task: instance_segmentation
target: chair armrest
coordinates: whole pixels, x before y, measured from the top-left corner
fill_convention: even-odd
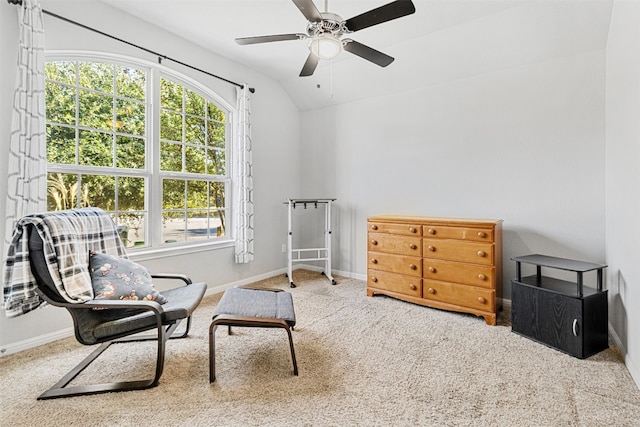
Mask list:
[[[159,315],[164,311],[161,305],[155,301],[138,301],[128,300],[124,301],[118,300],[94,300],[96,299],[84,302],[70,303],[49,302],[50,304],[61,307],[65,307],[77,309],[141,309],[154,312],[154,314]]]
[[[174,273],[152,273],[151,276],[152,278],[167,279],[178,279],[184,281],[186,285],[189,285],[193,283],[190,277],[186,275],[182,274]]]
[[[161,304],[155,301],[138,301],[128,300],[124,301],[118,300],[97,300],[93,299],[80,304],[69,304],[73,308],[100,308],[107,309],[111,308],[118,309],[141,309],[153,312],[158,315],[164,311]]]

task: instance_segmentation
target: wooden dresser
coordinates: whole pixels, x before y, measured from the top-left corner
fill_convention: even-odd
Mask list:
[[[483,317],[488,325],[496,325],[496,314],[502,303],[502,220],[437,218],[425,217],[383,215],[368,218],[368,250],[367,295],[382,294],[429,307],[474,314]]]

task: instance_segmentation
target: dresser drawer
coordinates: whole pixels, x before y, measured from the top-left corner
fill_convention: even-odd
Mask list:
[[[377,232],[393,234],[415,236],[422,236],[422,226],[415,224],[395,223],[373,222],[368,222],[368,232]]]
[[[455,239],[476,241],[493,242],[494,240],[494,232],[492,228],[461,227],[453,226],[444,226],[432,224],[432,225],[423,225],[423,236],[441,239]]]
[[[487,311],[495,312],[495,294],[493,290],[482,288],[424,279],[423,282],[423,298],[436,301]]]
[[[449,261],[439,260],[426,257],[423,261],[423,278],[448,282],[452,282],[494,289],[495,271],[494,267],[489,265],[471,264]]]
[[[387,272],[378,270],[369,269],[367,276],[368,277],[367,284],[369,288],[376,288],[418,297],[422,297],[422,279],[416,277]]]
[[[389,254],[378,252],[368,252],[368,268],[373,269],[397,273],[419,277],[422,277],[422,259],[419,257],[406,256]]]
[[[422,256],[422,238],[379,233],[369,233],[368,238],[368,250],[373,251],[415,256],[419,257]]]
[[[488,265],[493,265],[494,261],[494,245],[490,243],[475,242],[443,239],[425,238],[423,242],[423,253],[425,258],[432,258]]]

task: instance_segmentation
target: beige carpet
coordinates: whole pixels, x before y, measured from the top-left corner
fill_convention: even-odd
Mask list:
[[[43,401],[35,398],[91,351],[71,338],[0,359],[0,425],[5,426],[282,426],[431,426],[640,426],[640,393],[614,347],[582,361],[511,333],[506,312],[495,327],[487,326],[482,318],[426,308],[385,297],[365,297],[365,282],[338,277],[335,287],[318,273],[298,269],[293,275],[298,287],[290,290],[287,278],[281,275],[258,284],[292,291],[298,322],[293,335],[301,375],[294,377],[285,332],[277,329],[236,328],[230,337],[224,328],[218,329],[217,380],[212,386],[208,382],[208,324],[219,295],[207,297],[197,311],[190,339],[169,341],[164,374],[158,387],[148,390]],[[102,356],[103,365],[87,370],[75,383],[89,382],[97,377],[105,379],[142,378],[152,367],[153,343],[116,345]]]

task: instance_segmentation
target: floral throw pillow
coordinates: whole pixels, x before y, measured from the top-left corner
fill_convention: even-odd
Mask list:
[[[95,299],[138,300],[156,301],[160,304],[166,303],[167,299],[155,289],[151,276],[146,268],[127,259],[90,251],[89,267]]]

